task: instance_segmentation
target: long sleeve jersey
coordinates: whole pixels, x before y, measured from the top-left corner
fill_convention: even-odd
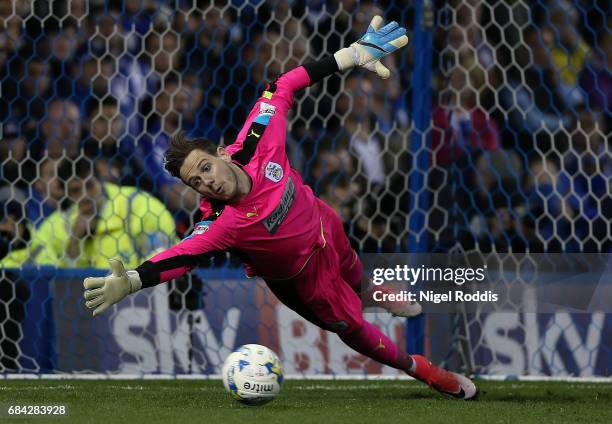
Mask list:
[[[156,255],[136,268],[145,288],[178,277],[195,267],[208,256],[216,252],[230,249],[239,251],[255,268],[260,276],[271,279],[288,279],[298,274],[317,250],[326,245],[317,200],[310,187],[305,185],[299,173],[290,167],[285,147],[288,114],[296,92],[339,70],[333,56],[321,61],[298,67],[282,75],[269,85],[252,109],[235,142],[227,147],[233,162],[239,165],[252,181],[251,191],[237,203],[213,206],[204,198],[201,208],[205,217],[194,229],[190,235],[173,247]]]

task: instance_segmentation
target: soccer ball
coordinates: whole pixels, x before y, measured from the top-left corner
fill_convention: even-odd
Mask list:
[[[283,378],[281,363],[277,355],[271,350],[264,346],[256,344],[247,344],[238,348],[227,357],[222,368],[222,378],[226,390],[235,400],[248,405],[261,405],[272,401],[279,393]]]

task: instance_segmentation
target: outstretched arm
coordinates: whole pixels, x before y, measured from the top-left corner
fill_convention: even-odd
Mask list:
[[[84,280],[86,307],[94,310],[93,315],[98,315],[130,294],[144,288],[153,286],[163,282],[178,278],[195,267],[209,256],[221,250],[227,249],[232,243],[233,232],[215,222],[209,221],[204,221],[195,226],[193,233],[176,245],[152,257],[134,270],[126,271],[120,259],[110,259],[109,263],[112,273],[104,277],[89,277]]]
[[[405,29],[400,27],[397,22],[393,21],[383,27],[383,17],[375,16],[372,20],[365,34],[358,40],[349,46],[338,51],[333,55],[316,62],[309,63],[286,72],[269,85],[263,95],[265,99],[271,100],[273,98],[282,100],[287,111],[293,102],[293,97],[295,92],[314,84],[337,72],[345,72],[357,67],[361,67],[376,73],[380,77],[385,79],[390,77],[390,71],[381,63],[381,59],[387,55],[407,45],[408,41]]]

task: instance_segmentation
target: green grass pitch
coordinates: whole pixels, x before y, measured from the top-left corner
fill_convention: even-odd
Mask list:
[[[400,380],[336,381],[302,380],[286,381],[278,398],[271,403],[260,407],[244,406],[229,398],[220,381],[184,380],[1,380],[0,385],[0,404],[4,410],[0,423],[48,422],[63,423],[186,423],[320,423],[324,424],[341,423],[467,423],[583,423],[612,423],[612,384],[508,381],[502,382],[480,381],[481,397],[478,402],[464,402],[445,399],[418,382]],[[70,414],[66,417],[44,418],[8,418],[6,414],[7,405],[34,405],[66,405]]]

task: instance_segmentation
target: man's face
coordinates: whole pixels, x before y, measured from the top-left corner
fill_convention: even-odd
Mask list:
[[[41,61],[35,60],[30,63],[28,67],[28,78],[24,82],[27,94],[32,96],[44,93],[49,88],[50,84],[49,72],[48,65]]]
[[[68,197],[79,207],[79,213],[86,215],[93,215],[97,212],[99,212],[98,207],[101,200],[101,187],[99,183],[92,178],[85,180],[75,176],[69,180],[66,187]]]
[[[49,157],[56,158],[61,157],[64,150],[66,150],[70,156],[78,152],[81,130],[81,126],[79,110],[74,103],[66,101],[58,101],[51,104],[48,111],[47,117],[42,126],[43,133],[46,139]]]
[[[65,195],[64,191],[58,182],[56,170],[57,166],[57,160],[51,159],[47,159],[40,165],[39,178],[35,181],[34,185],[37,191],[42,194],[46,201],[55,206],[64,199]]]
[[[124,130],[124,124],[123,119],[116,106],[112,105],[105,105],[101,110],[94,115],[91,121],[91,131],[92,135],[96,140],[111,143],[115,143],[121,136]]]
[[[203,196],[212,199],[226,201],[231,201],[237,198],[238,194],[238,175],[231,165],[231,158],[229,154],[222,146],[217,149],[217,157],[198,149],[191,151],[184,161],[180,169],[180,176],[183,181]]]

